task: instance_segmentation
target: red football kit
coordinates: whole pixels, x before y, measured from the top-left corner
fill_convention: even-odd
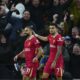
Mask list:
[[[48,36],[48,40],[50,44],[50,54],[47,62],[44,68],[44,71],[43,72],[50,74],[53,72],[54,72],[54,74],[58,77],[62,76],[63,68],[64,67],[63,60],[62,51],[61,51],[57,61],[56,66],[54,69],[51,69],[51,65],[55,58],[57,52],[57,48],[58,46],[62,46],[63,44],[63,40],[61,35],[59,34],[57,34],[54,38],[51,34]]]
[[[36,38],[33,34],[30,38],[25,40],[24,47],[25,56],[26,66],[26,70],[22,73],[29,77],[34,78],[32,77],[36,77],[36,72],[39,65],[39,62],[35,62],[33,63],[32,61],[33,59],[36,55],[37,54],[36,51],[37,48],[41,47],[40,44],[40,43],[37,38]]]

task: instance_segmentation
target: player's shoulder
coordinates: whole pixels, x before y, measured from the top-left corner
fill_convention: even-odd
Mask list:
[[[35,39],[37,38],[33,35],[32,34],[31,39]]]
[[[64,41],[62,35],[60,34],[58,34],[56,38],[57,38],[58,41]]]
[[[33,40],[37,40],[37,38],[34,34],[33,36]]]
[[[33,40],[32,38],[33,42],[38,43],[40,43],[36,36],[33,35]]]
[[[49,33],[48,38],[52,37],[51,33],[50,35]]]
[[[61,34],[57,34],[57,37],[55,38],[62,38],[62,35]]]

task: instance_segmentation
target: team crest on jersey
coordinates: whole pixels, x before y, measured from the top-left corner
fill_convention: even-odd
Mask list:
[[[59,38],[58,41],[63,41],[62,38]]]
[[[38,44],[39,42],[37,39],[35,44]]]

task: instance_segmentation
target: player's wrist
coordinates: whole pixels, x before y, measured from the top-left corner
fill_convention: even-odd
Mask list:
[[[36,34],[34,35],[37,37],[40,35]]]
[[[14,58],[14,61],[17,61],[18,57],[18,56],[17,54]]]

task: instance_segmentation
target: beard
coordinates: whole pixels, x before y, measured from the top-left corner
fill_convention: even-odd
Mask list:
[[[54,33],[50,33],[53,35],[55,35],[55,31]]]
[[[28,39],[29,35],[29,34],[25,34],[25,35]]]

